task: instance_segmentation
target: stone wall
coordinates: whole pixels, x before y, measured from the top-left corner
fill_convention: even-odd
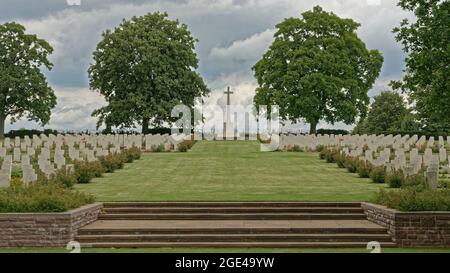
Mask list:
[[[394,242],[401,247],[450,247],[450,212],[402,212],[382,206],[368,203],[362,203],[362,207],[364,210],[368,220],[387,228],[389,233],[392,237]]]
[[[8,213],[0,214],[0,247],[65,247],[68,242],[72,241],[77,234],[78,229],[97,220],[99,214],[103,208],[103,204],[96,203],[63,213]]]

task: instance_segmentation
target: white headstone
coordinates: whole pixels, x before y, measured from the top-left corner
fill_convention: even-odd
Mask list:
[[[419,153],[417,148],[413,148],[412,150],[411,148],[410,155],[410,160],[412,161],[413,159],[418,157]]]
[[[31,165],[23,165],[22,167],[23,177],[23,181],[26,185],[37,180],[37,175]]]
[[[15,137],[14,146],[16,147],[20,147],[20,143],[21,143],[20,137]]]
[[[6,149],[10,149],[11,147],[11,145],[10,140],[11,142],[10,137],[9,139],[8,137],[4,139],[4,146]]]
[[[0,172],[0,188],[3,187],[9,187],[11,179],[12,163],[12,157],[10,156],[6,156],[3,161],[2,164]]]
[[[445,148],[440,148],[439,153],[440,162],[445,162],[447,159],[447,152]]]
[[[432,190],[436,190],[438,187],[438,168],[434,167],[429,167],[426,172],[426,179],[427,183]]]
[[[444,147],[445,144],[444,139],[441,135],[440,137],[439,135],[438,140],[439,147]]]
[[[16,148],[18,147],[14,148],[13,155],[13,161],[16,162],[20,162],[21,158],[21,152],[20,148]]]

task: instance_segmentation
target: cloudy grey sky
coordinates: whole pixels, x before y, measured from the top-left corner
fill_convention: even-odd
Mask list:
[[[28,31],[48,40],[55,49],[51,59],[55,66],[51,72],[45,72],[51,85],[58,95],[58,105],[53,111],[51,122],[47,127],[63,130],[95,129],[95,120],[90,117],[91,112],[104,104],[103,99],[88,87],[87,69],[91,61],[92,53],[100,39],[104,30],[113,28],[120,23],[123,18],[128,19],[135,15],[140,15],[156,11],[167,12],[172,19],[177,19],[187,24],[195,37],[199,39],[197,46],[200,62],[199,72],[213,91],[210,101],[223,101],[223,91],[229,84],[236,92],[233,101],[242,103],[251,101],[256,87],[251,68],[259,59],[271,43],[275,25],[287,17],[299,17],[301,13],[317,5],[342,17],[352,18],[361,23],[359,35],[370,49],[378,49],[383,53],[385,60],[381,75],[369,95],[374,96],[381,90],[386,89],[390,80],[401,78],[404,65],[401,47],[395,40],[391,30],[398,25],[402,18],[411,18],[411,14],[405,12],[396,6],[397,0],[210,0],[0,0],[0,23],[14,21],[24,24]],[[40,128],[37,124],[26,121],[20,121],[15,124],[6,126],[6,130],[26,127]],[[81,5],[70,6],[66,3],[81,1]]]

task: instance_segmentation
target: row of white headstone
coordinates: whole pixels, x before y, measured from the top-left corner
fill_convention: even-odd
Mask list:
[[[38,167],[46,176],[50,177],[58,169],[65,168],[73,172],[73,164],[66,164],[68,159],[72,161],[85,161],[92,162],[98,160],[98,157],[119,153],[124,149],[128,149],[134,147],[141,149],[145,147],[145,151],[150,151],[155,147],[163,145],[166,151],[177,149],[179,143],[191,137],[190,136],[178,135],[69,135],[44,135],[36,136],[30,138],[26,136],[23,140],[17,137],[13,141],[7,137],[0,145],[0,157],[3,161],[2,168],[0,174],[0,187],[8,187],[11,180],[11,172],[13,164],[21,167],[23,174],[23,181],[27,184],[37,180],[37,175],[30,162],[30,158],[37,159]]]
[[[281,149],[289,149],[296,146],[314,151],[320,146],[333,147],[340,150],[342,154],[356,158],[370,163],[375,166],[385,166],[388,171],[401,170],[408,176],[418,174],[424,166],[426,170],[425,174],[432,188],[436,188],[440,169],[450,174],[450,157],[446,149],[450,147],[450,137],[447,137],[447,144],[443,137],[439,137],[437,143],[433,137],[427,140],[425,137],[412,136],[374,135],[307,135],[282,135],[280,145]],[[439,148],[439,154],[433,154],[433,148]],[[418,149],[424,149],[424,153],[420,154]]]
[[[91,146],[100,146],[106,149],[109,144],[116,143],[120,146],[130,148],[134,146],[138,146],[141,147],[146,144],[148,148],[152,144],[157,145],[168,142],[173,143],[178,143],[190,137],[191,136],[179,135],[171,135],[167,134],[161,135],[158,134],[154,135],[146,135],[142,134],[134,135],[113,135],[110,134],[106,135],[48,135],[50,136],[42,135],[39,136],[35,135],[31,138],[25,136],[23,140],[17,137],[13,140],[6,138],[3,141],[2,146],[8,148],[16,147],[21,149],[24,153],[28,147],[33,147],[35,148],[43,146],[45,147],[52,144],[64,142],[67,145],[73,144],[82,142]]]
[[[421,148],[426,145],[427,148],[431,148],[437,145],[439,147],[445,147],[446,143],[450,146],[450,136],[448,137],[446,142],[442,136],[440,136],[437,143],[432,136],[428,141],[423,135],[420,139],[415,135],[411,137],[407,135],[406,136],[380,135],[291,135],[280,135],[280,149],[282,150],[296,145],[302,148],[308,148],[314,151],[319,146],[332,146],[347,147],[354,149],[359,147],[361,148],[367,145],[370,150],[376,150],[380,148],[384,148],[389,146],[394,150],[402,148],[407,152],[412,148]]]

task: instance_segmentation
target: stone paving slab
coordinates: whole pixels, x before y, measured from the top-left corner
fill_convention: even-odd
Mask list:
[[[366,220],[312,220],[308,221],[298,220],[223,220],[216,221],[198,220],[193,221],[187,220],[112,220],[99,220],[81,229],[129,229],[168,228],[166,229],[175,228],[249,228],[316,228],[320,229],[327,228],[382,228],[381,226]]]

